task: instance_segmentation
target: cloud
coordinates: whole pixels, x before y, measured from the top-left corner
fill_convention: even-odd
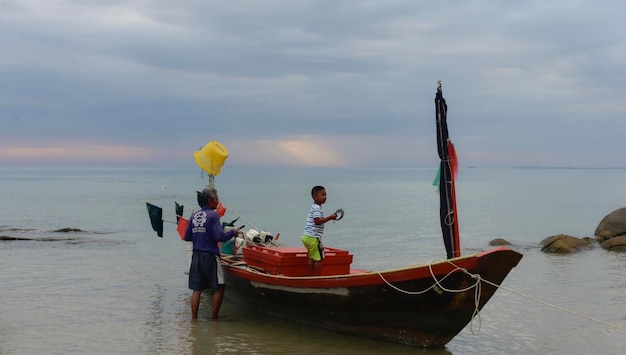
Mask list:
[[[4,49],[0,61],[0,152],[0,163],[10,163],[16,151],[25,160],[44,154],[40,149],[64,152],[68,144],[82,151],[104,152],[121,146],[120,162],[143,161],[147,164],[174,164],[186,161],[198,147],[216,139],[233,151],[229,160],[241,164],[255,164],[347,166],[430,166],[435,158],[433,99],[437,81],[442,79],[449,110],[451,135],[460,153],[470,165],[566,165],[578,160],[580,166],[626,166],[626,160],[619,152],[626,108],[623,101],[626,48],[621,6],[619,2],[528,2],[500,3],[477,1],[449,4],[422,3],[406,0],[341,2],[331,1],[213,1],[191,2],[148,1],[69,1],[3,0],[0,4],[0,41]],[[103,164],[115,163],[114,155],[101,154]],[[64,162],[63,155],[51,155],[48,160]],[[78,154],[71,161],[80,162]]]
[[[111,146],[94,144],[87,142],[70,142],[64,141],[41,146],[35,144],[26,146],[14,145],[10,147],[0,148],[0,160],[17,165],[54,165],[58,164],[65,165],[71,164],[86,165],[115,164],[125,165],[155,159],[154,152],[144,147],[122,146]]]

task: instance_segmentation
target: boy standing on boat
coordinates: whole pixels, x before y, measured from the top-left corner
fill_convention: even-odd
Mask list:
[[[324,224],[329,221],[337,219],[337,212],[325,218],[322,206],[326,201],[327,197],[326,189],[322,186],[316,186],[312,188],[311,194],[314,202],[308,214],[304,233],[302,236],[302,241],[308,252],[308,275],[317,276],[321,274],[322,261],[324,257],[323,250],[322,237],[324,230]]]
[[[191,215],[184,240],[193,242],[193,252],[189,275],[189,288],[193,291],[191,301],[192,319],[197,319],[201,293],[207,289],[213,289],[212,319],[217,319],[222,302],[225,289],[225,283],[223,270],[220,259],[220,252],[217,243],[226,241],[239,234],[240,230],[236,228],[227,232],[223,230],[219,216],[215,210],[220,202],[215,188],[205,188],[198,197],[198,201],[202,208]]]

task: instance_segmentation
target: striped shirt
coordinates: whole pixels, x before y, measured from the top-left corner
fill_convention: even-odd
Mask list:
[[[316,225],[314,219],[317,218],[324,218],[324,213],[321,205],[314,203],[311,208],[309,212],[307,217],[306,226],[303,234],[308,236],[315,237],[321,240],[324,230],[324,224]]]

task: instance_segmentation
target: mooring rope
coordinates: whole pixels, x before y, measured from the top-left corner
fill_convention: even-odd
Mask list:
[[[422,294],[432,289],[436,286],[443,291],[454,293],[466,292],[475,287],[474,300],[474,310],[470,322],[470,330],[474,335],[480,332],[482,321],[480,317],[479,306],[480,298],[482,290],[481,287],[481,281],[498,288],[500,288],[530,300],[544,305],[582,318],[591,321],[619,330],[626,331],[626,327],[624,327],[584,315],[580,313],[563,308],[524,294],[509,288],[497,284],[483,278],[479,275],[470,273],[467,269],[460,267],[449,260],[445,260],[455,268],[440,279],[437,279],[433,271],[432,266],[433,262],[429,262],[429,270],[435,283],[426,289],[421,291],[410,291],[401,289],[385,279],[381,272],[377,272],[380,278],[389,286],[399,292],[411,295],[417,295]],[[468,287],[461,289],[449,289],[440,284],[449,276],[457,271],[461,271],[477,281]],[[478,329],[475,333],[473,324],[475,318],[478,318]]]
[[[480,282],[482,279],[480,275],[472,274],[463,269],[449,262],[452,265],[456,267],[441,279],[437,279],[432,268],[433,262],[429,262],[429,269],[431,276],[435,282],[435,283],[426,289],[421,291],[412,291],[402,290],[385,279],[381,272],[376,272],[379,276],[387,285],[400,292],[411,295],[417,295],[422,294],[432,289],[436,286],[442,291],[453,293],[459,293],[468,291],[475,287],[475,295],[474,300],[475,308],[472,315],[470,323],[470,331],[474,334],[478,334],[480,331],[482,323],[479,311],[479,303],[481,292],[481,287]],[[463,271],[477,281],[473,284],[463,289],[448,289],[441,284],[446,278],[457,271]],[[478,324],[478,329],[475,333],[473,324],[475,318],[478,318],[479,326]]]
[[[504,286],[500,286],[487,280],[482,280],[487,283],[510,292],[522,297],[555,309],[577,316],[590,321],[596,322],[615,329],[618,330],[626,331],[626,327],[621,326],[607,322],[570,310],[560,306],[554,305],[549,303],[527,295]]]

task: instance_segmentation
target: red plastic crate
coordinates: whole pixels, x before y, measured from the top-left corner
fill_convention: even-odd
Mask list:
[[[308,253],[304,247],[265,247],[249,245],[243,248],[244,259],[248,264],[262,269],[272,274],[281,274],[287,276],[307,276]],[[328,275],[349,274],[351,265],[354,256],[347,252],[349,251],[325,247],[324,250],[325,257],[322,263],[321,275]]]

